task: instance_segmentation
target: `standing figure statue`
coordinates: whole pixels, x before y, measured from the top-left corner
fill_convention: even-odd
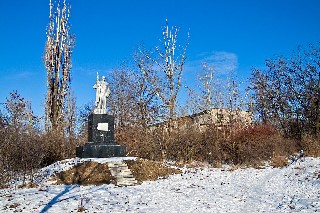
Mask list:
[[[95,90],[96,88],[96,100],[95,105],[94,114],[106,114],[106,104],[107,98],[110,94],[110,91],[108,83],[105,80],[105,76],[102,76],[102,80],[100,80],[99,75],[97,72],[97,79],[96,83],[93,87]]]

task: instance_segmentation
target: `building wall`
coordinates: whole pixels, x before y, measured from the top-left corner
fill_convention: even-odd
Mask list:
[[[214,125],[221,128],[225,126],[234,125],[240,125],[244,127],[252,125],[253,121],[253,117],[252,113],[246,111],[222,109],[211,109],[189,116],[185,116],[189,118],[188,120],[183,117],[183,119],[181,118],[177,119],[179,120],[183,120],[178,122],[181,124],[177,126],[181,126],[179,127],[193,125],[200,129],[200,131],[202,131],[210,125]]]
[[[218,128],[221,128],[232,125],[237,125],[243,127],[249,126],[253,124],[253,114],[249,112],[245,111],[237,110],[219,109],[213,108],[215,109],[206,110],[202,112],[188,116],[181,117],[175,120],[174,121],[174,128],[186,128],[194,126],[194,127],[200,129],[198,130],[203,131],[209,126],[214,125]],[[167,129],[166,123],[163,123],[150,127],[151,132],[159,127]]]

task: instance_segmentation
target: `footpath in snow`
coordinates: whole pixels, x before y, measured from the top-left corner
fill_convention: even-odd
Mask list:
[[[16,189],[12,188],[0,190],[0,212],[77,212],[80,208],[86,212],[316,212],[320,212],[320,158],[307,158],[303,161],[298,161],[284,168],[271,168],[257,169],[249,168],[230,171],[219,168],[200,168],[184,169],[182,174],[170,176],[166,179],[145,182],[141,185],[126,187],[118,187],[114,185],[87,186],[69,185],[50,185],[44,181],[42,187],[25,189]],[[70,159],[41,170],[42,176],[49,177],[54,170],[66,170],[76,159]]]

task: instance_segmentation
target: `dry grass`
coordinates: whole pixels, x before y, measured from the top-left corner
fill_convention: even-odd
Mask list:
[[[284,156],[274,156],[271,160],[271,161],[270,165],[275,168],[280,168],[284,167],[288,165],[288,157]]]
[[[241,165],[238,164],[234,165],[233,165],[227,170],[231,172],[238,170],[238,169],[242,169],[247,168],[245,165]]]
[[[13,203],[15,204],[11,204],[9,207],[10,209],[14,209],[18,207],[19,206],[21,205],[18,203]]]
[[[115,183],[116,182],[114,178],[111,173],[107,164],[102,164],[92,161],[84,162],[66,171],[60,173],[54,178],[57,180],[57,184],[70,184],[91,185],[95,185]],[[182,173],[180,170],[167,167],[161,164],[160,162],[141,159],[139,159],[135,161],[133,160],[125,161],[136,179],[136,180],[140,182],[148,180],[156,180],[160,178],[164,178],[172,174]]]
[[[307,156],[318,157],[320,157],[320,141],[316,139],[316,138],[309,135],[305,135],[307,136],[304,136],[301,142],[301,145]]]
[[[57,184],[70,184],[91,185],[95,185],[106,184],[115,183],[115,181],[113,177],[112,176],[107,164],[102,164],[95,162],[90,161],[88,162],[84,162],[66,171],[59,173],[56,178],[57,178]]]
[[[140,159],[139,159],[135,161],[133,160],[125,161],[136,179],[136,180],[140,182],[150,180],[156,180],[160,178],[164,178],[170,175],[175,174],[180,174],[181,170],[168,167],[164,165],[160,162],[148,160]]]
[[[77,208],[77,212],[84,212],[88,209],[83,208],[85,207],[80,206]]]

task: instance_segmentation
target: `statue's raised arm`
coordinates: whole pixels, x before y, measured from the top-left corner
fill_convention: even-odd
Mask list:
[[[102,76],[102,80],[100,80],[99,75],[97,72],[97,79],[96,83],[93,87],[95,90],[96,88],[96,98],[95,105],[94,114],[106,114],[106,106],[107,98],[110,94],[110,89],[108,84],[105,79],[105,76]]]

